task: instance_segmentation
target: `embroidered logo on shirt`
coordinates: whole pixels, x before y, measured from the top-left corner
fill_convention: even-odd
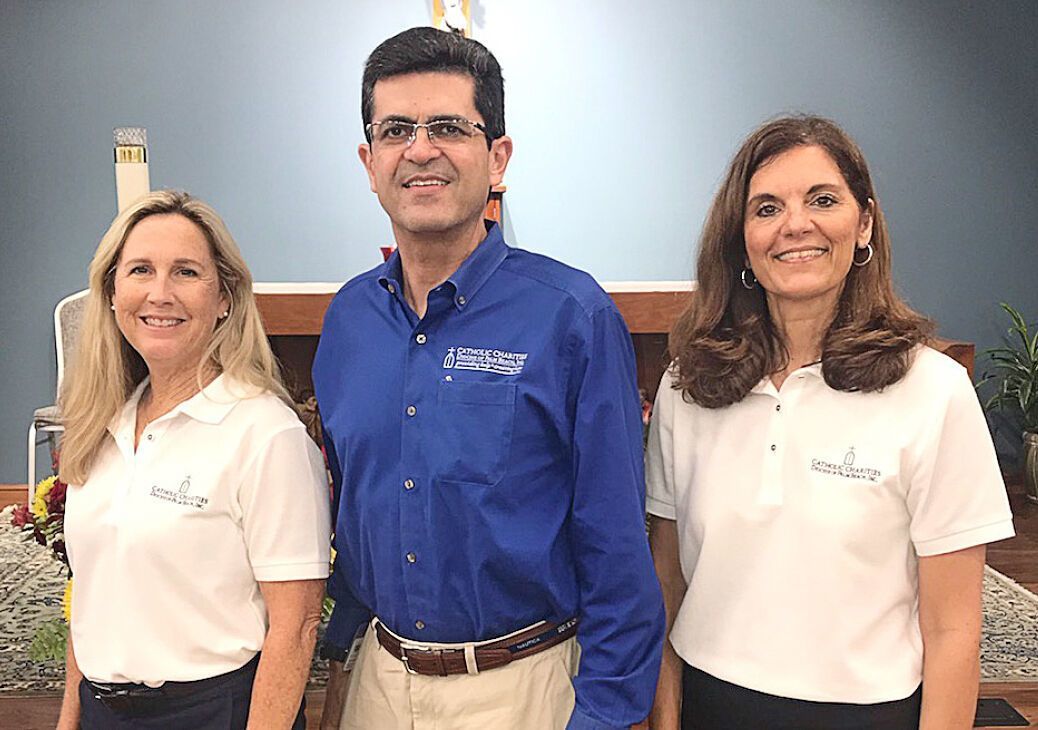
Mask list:
[[[490,372],[502,375],[518,375],[523,369],[529,353],[520,353],[487,348],[461,347],[449,347],[443,362],[443,369],[454,369]]]
[[[208,498],[203,496],[190,494],[190,475],[188,475],[180,484],[176,491],[159,487],[157,484],[152,486],[149,496],[161,500],[184,506],[193,507],[197,509],[204,509],[208,502]]]
[[[867,467],[855,466],[856,455],[852,445],[843,457],[842,464],[838,464],[821,459],[812,459],[810,469],[816,472],[851,479],[878,482],[882,474],[879,470]]]

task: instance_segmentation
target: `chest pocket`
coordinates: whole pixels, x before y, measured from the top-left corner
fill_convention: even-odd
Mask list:
[[[440,419],[440,431],[437,435],[443,446],[437,450],[438,477],[444,480],[491,486],[501,480],[506,471],[511,448],[517,386],[511,383],[451,382],[440,381],[438,393],[438,411]]]

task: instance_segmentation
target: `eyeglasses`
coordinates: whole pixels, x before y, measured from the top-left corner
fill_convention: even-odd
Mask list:
[[[399,120],[388,120],[366,124],[365,131],[369,142],[380,147],[400,147],[409,146],[414,143],[419,128],[425,128],[431,144],[439,148],[451,147],[466,143],[478,133],[483,134],[487,139],[489,144],[490,139],[486,129],[482,124],[459,117],[432,121],[427,123],[416,123]]]

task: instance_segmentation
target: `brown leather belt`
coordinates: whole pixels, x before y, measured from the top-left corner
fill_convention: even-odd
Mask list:
[[[545,650],[562,642],[576,634],[578,619],[572,618],[560,624],[542,623],[501,639],[470,646],[468,650],[462,645],[452,648],[438,648],[424,647],[418,642],[402,642],[385,628],[381,621],[375,620],[375,632],[380,645],[396,658],[402,661],[409,673],[433,676],[474,673],[494,669]],[[474,671],[470,671],[470,661],[466,659],[467,650],[470,654]]]

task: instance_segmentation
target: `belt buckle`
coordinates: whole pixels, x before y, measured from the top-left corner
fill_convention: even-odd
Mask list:
[[[130,709],[133,704],[133,699],[129,690],[125,689],[113,689],[112,687],[103,685],[92,685],[94,690],[93,693],[94,698],[113,711],[124,711]]]
[[[404,667],[406,672],[411,675],[416,675],[418,674],[411,666],[405,649],[402,646],[400,659]]]
[[[428,651],[427,647],[410,643],[406,641],[400,641],[400,660],[404,666],[407,673],[411,675],[416,675],[419,673],[411,667],[407,653],[409,650],[420,651]]]

